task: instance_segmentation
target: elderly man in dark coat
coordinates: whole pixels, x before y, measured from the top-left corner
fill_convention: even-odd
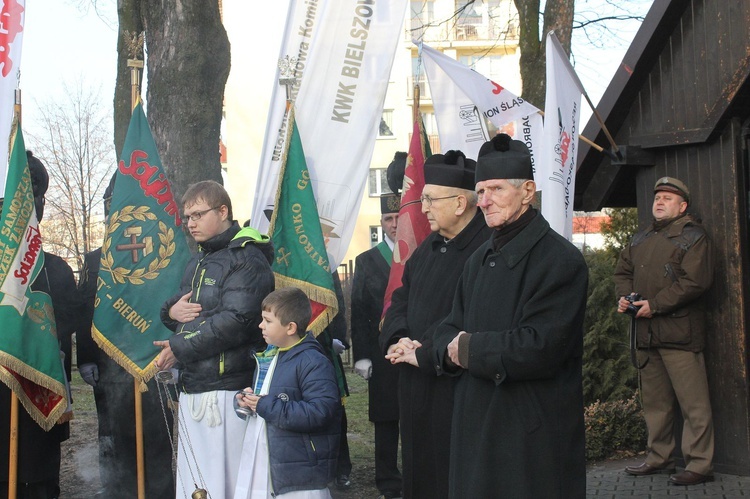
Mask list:
[[[397,226],[400,201],[398,196],[391,194],[381,196],[381,222],[384,238],[379,244],[356,257],[351,296],[351,332],[355,372],[368,381],[369,403],[369,418],[375,427],[375,478],[376,486],[385,499],[401,497],[402,477],[398,467],[398,448],[399,432],[397,386],[398,380],[398,369],[385,360],[378,343],[385,291],[387,287]]]
[[[495,229],[493,236],[470,257],[459,281],[451,312],[435,333],[436,366],[447,374],[457,375],[452,426],[449,482],[451,498],[507,497],[520,498],[585,498],[585,469],[582,376],[583,325],[588,276],[583,256],[571,243],[553,231],[544,217],[531,207],[536,191],[528,148],[522,143],[502,134],[483,145],[477,161],[476,192],[488,226]]]
[[[477,197],[474,191],[475,161],[467,159],[461,151],[448,151],[445,155],[437,154],[427,159],[424,166],[425,184],[422,194],[422,211],[427,217],[433,232],[420,245],[406,263],[402,280],[403,285],[393,293],[392,302],[386,314],[380,339],[382,351],[396,363],[403,363],[399,368],[399,401],[402,442],[402,462],[404,475],[403,494],[404,499],[418,498],[435,499],[448,498],[448,473],[454,378],[443,376],[438,377],[434,366],[432,337],[437,327],[450,310],[457,283],[467,259],[482,244],[489,239],[491,232],[476,205]],[[399,355],[397,351],[405,351],[412,355]]]

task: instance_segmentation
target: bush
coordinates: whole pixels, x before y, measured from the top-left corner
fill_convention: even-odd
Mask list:
[[[619,401],[632,397],[637,388],[637,372],[630,362],[629,337],[629,317],[616,312],[617,299],[615,295],[613,275],[617,258],[605,249],[585,254],[589,270],[589,284],[586,313],[584,324],[583,381],[584,404],[588,405],[598,401]]]
[[[637,393],[628,400],[609,402],[595,402],[584,409],[586,440],[586,461],[596,461],[611,457],[617,453],[630,453],[634,454],[644,450],[647,442],[647,431]]]

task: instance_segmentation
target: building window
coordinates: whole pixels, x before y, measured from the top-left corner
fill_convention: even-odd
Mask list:
[[[463,55],[458,57],[458,61],[486,77],[496,81],[502,79],[502,56],[496,55]]]
[[[382,194],[390,193],[392,192],[389,187],[387,181],[387,170],[384,168],[379,168],[377,169],[370,169],[369,172],[368,193],[370,197],[378,197]]]
[[[393,115],[393,110],[383,110],[379,127],[379,137],[393,137],[392,127]]]
[[[383,240],[382,226],[378,225],[376,226],[370,226],[370,246],[373,247]]]
[[[415,39],[422,39],[427,29],[434,21],[434,0],[413,0],[410,2],[411,8],[410,12],[411,28],[410,38]]]

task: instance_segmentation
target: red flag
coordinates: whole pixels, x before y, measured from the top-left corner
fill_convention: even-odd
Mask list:
[[[390,306],[393,292],[402,285],[402,278],[405,264],[417,247],[431,233],[429,222],[421,210],[421,196],[424,185],[424,160],[431,155],[429,144],[426,138],[421,114],[417,112],[418,116],[414,123],[412,136],[406,163],[397,230],[392,263],[384,300],[383,317]]]

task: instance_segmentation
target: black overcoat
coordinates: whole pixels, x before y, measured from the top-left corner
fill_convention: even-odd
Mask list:
[[[492,231],[485,223],[483,215],[479,212],[462,231],[448,243],[438,233],[433,233],[424,240],[406,263],[401,287],[394,292],[391,306],[386,314],[380,340],[383,355],[389,346],[404,337],[418,340],[423,344],[417,351],[419,369],[407,364],[399,364],[399,391],[400,425],[402,441],[403,498],[427,498],[436,499],[447,497],[451,421],[452,417],[454,377],[437,376],[434,358],[433,336],[436,328],[451,309],[456,287],[466,261],[476,249],[489,239]]]
[[[380,332],[379,325],[382,315],[384,298],[390,271],[390,262],[387,263],[377,246],[358,255],[355,261],[355,270],[352,284],[351,305],[351,326],[352,344],[354,360],[368,359],[372,360],[372,375],[368,383],[369,403],[369,417],[371,422],[398,421],[398,369],[385,360],[384,356],[380,351],[378,340]]]
[[[468,370],[459,369],[455,388],[450,469],[450,498],[504,497],[511,498],[584,498],[586,486],[582,384],[582,340],[588,276],[586,264],[581,254],[573,245],[553,231],[539,213],[523,230],[497,252],[493,252],[492,241],[484,244],[469,260],[458,285],[451,313],[438,328],[435,339],[437,362],[447,369],[447,346],[461,330],[470,333]]]

